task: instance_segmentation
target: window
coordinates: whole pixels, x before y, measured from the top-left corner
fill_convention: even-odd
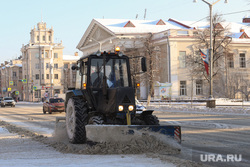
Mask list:
[[[186,66],[186,52],[184,51],[180,51],[179,54],[179,64],[180,68],[185,68]]]
[[[54,69],[58,69],[58,64],[56,62],[54,65]]]
[[[44,79],[44,74],[42,74],[42,78],[40,79]]]
[[[49,68],[49,63],[46,63],[46,69]]]
[[[37,62],[35,65],[36,70],[37,69],[39,69],[39,64]]]
[[[45,52],[45,58],[50,58],[48,56],[48,52]]]
[[[48,52],[46,51],[42,51],[42,53],[44,56],[44,58],[50,58],[48,56]]]
[[[13,86],[17,86],[17,82],[15,81],[13,81]]]
[[[187,95],[186,92],[186,81],[180,81],[180,96],[184,96]]]
[[[39,41],[39,36],[37,36],[37,41]]]
[[[58,74],[54,74],[54,79],[58,79]]]
[[[13,71],[13,78],[15,78],[17,76],[15,71],[14,73]]]
[[[54,53],[54,58],[58,58],[58,53]]]
[[[64,68],[68,68],[69,66],[69,64],[64,64]]]
[[[203,93],[202,88],[202,80],[196,80],[196,95],[202,95],[202,91]]]
[[[74,75],[72,76],[73,78],[72,77],[73,82],[76,82],[76,74],[72,74]]]
[[[51,41],[51,36],[49,36],[49,41]]]
[[[36,90],[35,93],[35,98],[41,98],[41,90]]]
[[[43,41],[45,41],[45,36],[43,36]]]
[[[35,55],[35,59],[36,57],[38,60],[39,56],[39,53],[36,53]]]
[[[230,68],[234,68],[234,59],[233,54],[229,54],[228,57],[228,67]]]
[[[39,74],[36,74],[35,77],[37,81],[39,78]]]
[[[49,74],[46,74],[46,79],[49,79]]]
[[[245,54],[246,53],[241,53],[239,58],[240,68],[246,68]]]

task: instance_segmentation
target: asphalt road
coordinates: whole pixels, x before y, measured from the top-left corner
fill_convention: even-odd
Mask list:
[[[172,125],[177,124],[181,125],[182,131],[182,153],[180,157],[191,160],[199,162],[204,161],[204,163],[213,166],[217,166],[224,167],[230,166],[245,167],[250,166],[250,115],[225,115],[221,114],[217,115],[205,114],[194,114],[181,112],[155,112],[158,117],[160,118],[161,124],[170,124]],[[209,157],[209,153],[210,154],[216,157],[215,158],[211,157],[210,161],[204,157]],[[232,160],[231,158],[227,159],[228,157],[233,156]],[[241,162],[235,162],[239,160]]]
[[[250,166],[250,115],[225,115],[221,114],[217,115],[205,114],[195,114],[175,112],[154,112],[159,118],[161,124],[169,124],[173,125],[178,124],[182,126],[182,152],[179,156],[179,158],[201,162],[201,155],[205,161],[204,157],[209,157],[208,154],[213,154],[216,158],[212,157],[211,161],[216,160],[216,162],[209,163],[205,162],[203,163],[215,166],[236,166],[243,167]],[[61,116],[65,116],[65,113],[61,113],[43,114],[42,109],[42,104],[23,104],[17,103],[15,108],[10,107],[0,108],[0,120],[8,120],[9,123],[19,122],[19,125],[24,127],[30,126],[37,127],[38,134],[40,129],[44,128],[47,129],[54,130],[56,117]],[[225,161],[228,155],[234,155],[233,159],[229,159],[228,162],[222,162],[220,155]],[[241,162],[232,162],[232,160],[239,161]]]

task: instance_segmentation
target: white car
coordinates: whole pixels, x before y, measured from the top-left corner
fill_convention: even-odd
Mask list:
[[[16,104],[13,98],[11,97],[4,97],[1,102],[1,107],[9,106],[14,107],[15,107],[15,103]]]

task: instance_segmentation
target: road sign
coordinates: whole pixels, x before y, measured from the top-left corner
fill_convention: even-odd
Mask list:
[[[15,91],[15,95],[19,95],[19,91]]]
[[[37,86],[33,86],[33,89],[36,90],[37,90]]]
[[[10,80],[9,85],[13,85],[13,81],[11,81]]]
[[[23,83],[27,83],[27,79],[23,79],[23,81],[22,79]]]
[[[8,88],[9,93],[11,90],[11,88]]]

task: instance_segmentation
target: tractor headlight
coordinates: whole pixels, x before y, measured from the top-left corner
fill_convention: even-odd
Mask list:
[[[128,109],[129,111],[133,111],[134,110],[134,106],[133,105],[129,105]]]
[[[125,108],[121,105],[119,105],[118,108],[119,111],[123,111],[124,109]]]

